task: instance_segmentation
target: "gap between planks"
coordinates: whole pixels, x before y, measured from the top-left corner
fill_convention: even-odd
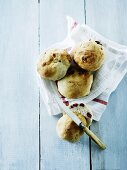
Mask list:
[[[90,170],[92,170],[92,161],[91,148],[91,140],[89,136],[89,158],[90,166]],[[86,0],[84,0],[84,21],[86,25],[87,20],[86,19],[87,15],[86,17]],[[90,127],[89,128],[90,130]]]
[[[41,141],[40,126],[40,88],[39,90],[39,170],[41,170]],[[40,0],[38,0],[38,51],[40,55]],[[89,154],[90,166],[90,170],[92,170],[92,164],[91,149],[91,140],[89,137]],[[84,22],[86,25],[86,0],[84,0]]]
[[[40,87],[38,93],[39,91],[39,170],[41,170],[41,138],[40,125]],[[38,0],[38,56],[40,53],[40,0]]]

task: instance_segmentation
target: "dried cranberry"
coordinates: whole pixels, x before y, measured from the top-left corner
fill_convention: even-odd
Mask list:
[[[87,111],[87,116],[90,118],[93,116],[88,112]]]
[[[80,106],[84,107],[85,105],[82,103],[80,103]]]
[[[101,41],[95,41],[97,44],[102,45],[100,42]]]
[[[77,107],[79,105],[76,103],[72,105],[74,106],[72,107]]]
[[[67,101],[62,102],[67,106],[69,105],[69,102]]]

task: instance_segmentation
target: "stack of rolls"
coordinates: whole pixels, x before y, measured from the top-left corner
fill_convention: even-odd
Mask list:
[[[37,70],[39,74],[42,78],[54,81],[57,81],[58,89],[61,95],[69,99],[75,99],[89,95],[94,80],[93,79],[93,73],[99,69],[103,64],[105,58],[104,49],[102,45],[99,41],[94,41],[90,40],[86,42],[84,42],[84,41],[76,45],[70,55],[67,51],[68,50],[60,49],[51,49],[42,54],[41,53],[41,58],[37,65]],[[69,129],[70,133],[69,134],[71,134],[72,133],[70,129],[73,129],[73,135],[76,136],[74,140],[71,137],[72,141],[77,141],[83,133],[79,127],[76,127],[76,125],[66,114],[62,116],[58,122],[57,127],[57,131],[59,136],[64,139],[71,141],[70,138],[67,137],[68,135],[68,130],[65,130],[66,128]],[[86,125],[89,126],[87,122],[86,120]],[[64,130],[67,132],[67,133],[64,133]]]

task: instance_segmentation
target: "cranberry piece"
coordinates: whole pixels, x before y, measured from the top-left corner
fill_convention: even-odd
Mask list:
[[[69,102],[67,101],[62,102],[67,106],[69,105]]]
[[[80,103],[80,106],[84,107],[85,105],[82,103]]]
[[[87,116],[90,118],[93,116],[88,112],[87,111]]]
[[[72,107],[77,107],[79,105],[76,103],[72,105],[74,106]]]
[[[95,41],[97,44],[102,45],[100,42],[101,41]]]

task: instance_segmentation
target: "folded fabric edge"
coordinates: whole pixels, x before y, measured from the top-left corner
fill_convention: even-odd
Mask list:
[[[107,43],[111,44],[115,46],[116,46],[120,47],[115,49],[122,52],[124,51],[126,54],[127,52],[127,46],[123,45],[120,44],[115,42],[115,41],[110,40],[102,35],[103,34],[100,34],[96,31],[91,28],[91,27],[86,24],[76,24],[79,25],[81,27],[86,27],[84,28],[89,30],[94,34],[95,34],[101,38],[105,40],[103,41],[109,42]],[[71,29],[75,22],[78,23],[77,21],[72,18],[72,17],[67,15],[66,17],[68,26],[68,31],[70,31],[68,34],[69,35],[73,29],[71,30]],[[121,48],[122,48],[122,51],[118,49]]]

